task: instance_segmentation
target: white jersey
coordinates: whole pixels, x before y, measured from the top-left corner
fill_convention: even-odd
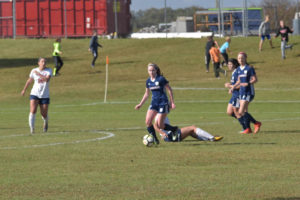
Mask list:
[[[30,94],[31,95],[37,96],[39,98],[49,98],[49,81],[47,82],[42,80],[35,72],[35,71],[43,75],[44,76],[52,76],[52,69],[50,68],[45,68],[44,70],[40,71],[40,69],[38,67],[33,69],[32,70],[29,76],[30,78],[34,79],[34,84]]]

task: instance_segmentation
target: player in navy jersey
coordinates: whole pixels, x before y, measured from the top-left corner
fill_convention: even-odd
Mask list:
[[[230,100],[229,101],[227,108],[227,113],[228,115],[238,119],[244,130],[245,128],[245,127],[244,123],[240,120],[239,120],[241,117],[239,114],[239,86],[235,86],[237,87],[233,90],[231,90],[238,80],[237,68],[239,65],[238,61],[236,59],[232,58],[228,60],[228,67],[229,71],[232,71],[231,82],[229,83],[225,83],[225,87],[229,89],[229,94],[232,94],[232,96]]]
[[[238,118],[241,123],[244,123],[245,128],[242,134],[247,134],[252,133],[252,131],[250,127],[250,124],[251,120],[254,124],[254,128],[255,127],[254,133],[258,133],[259,129],[260,131],[261,122],[256,121],[248,112],[248,108],[249,104],[253,99],[255,95],[254,89],[254,85],[253,84],[257,82],[257,79],[256,74],[254,68],[248,65],[246,61],[247,57],[246,53],[242,52],[241,51],[238,55],[238,61],[240,65],[237,69],[238,79],[238,80],[235,85],[231,88],[231,91],[235,90],[238,87],[240,87],[239,92],[239,112],[240,118]]]
[[[159,129],[175,131],[178,127],[173,127],[167,124],[164,124],[165,119],[169,111],[169,105],[172,110],[176,107],[174,102],[173,93],[169,83],[161,73],[160,69],[157,65],[153,63],[148,63],[148,71],[149,77],[146,82],[146,90],[144,95],[140,103],[134,107],[139,110],[148,98],[151,90],[152,94],[152,100],[146,115],[146,120],[147,130],[154,138],[154,142],[159,145],[159,141],[156,135],[154,127],[152,122],[157,114],[158,116],[158,120],[157,125]],[[170,104],[167,95],[165,91],[167,89],[170,99]]]

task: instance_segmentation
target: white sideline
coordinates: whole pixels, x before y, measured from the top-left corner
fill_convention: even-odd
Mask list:
[[[4,147],[0,147],[0,150],[5,150],[20,149],[37,148],[53,146],[69,144],[74,144],[91,142],[96,141],[104,140],[115,136],[115,134],[110,132],[93,130],[94,131],[87,131],[93,133],[105,134],[107,136],[83,140],[77,140],[69,142],[61,142],[44,144],[30,145],[20,146]],[[27,136],[30,134],[22,134],[18,135],[4,136],[0,137],[1,138],[16,137],[23,136]],[[67,134],[70,132],[57,132],[55,133],[50,133],[44,134],[42,135],[59,134]],[[86,131],[80,131],[83,132],[88,132]]]
[[[226,88],[201,88],[185,87],[172,87],[173,90],[229,90]],[[288,88],[284,89],[268,88],[255,88],[255,90],[264,91],[291,91],[300,90],[300,88]]]

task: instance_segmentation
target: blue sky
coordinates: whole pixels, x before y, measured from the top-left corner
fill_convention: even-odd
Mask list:
[[[215,0],[166,0],[167,2],[167,7],[170,7],[174,9],[181,8],[189,7],[191,6],[195,6],[207,8],[211,8],[215,7]],[[131,0],[131,10],[136,11],[141,10],[145,10],[151,8],[164,8],[164,6],[165,0]],[[221,0],[223,3],[223,7],[242,7],[243,5],[243,0]],[[262,0],[248,0],[248,6],[249,6],[253,4],[258,5],[260,4]]]

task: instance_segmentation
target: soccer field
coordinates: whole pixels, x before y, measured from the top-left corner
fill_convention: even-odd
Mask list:
[[[230,76],[216,80],[213,76],[212,65],[210,73],[205,73],[204,58],[205,39],[160,39],[138,40],[123,39],[113,40],[98,40],[104,47],[101,51],[94,70],[90,66],[92,57],[88,50],[89,39],[62,40],[63,60],[65,64],[61,71],[61,76],[53,77],[50,82],[50,90],[51,102],[49,110],[49,133],[42,133],[42,120],[38,112],[36,119],[36,134],[30,136],[28,124],[30,85],[24,98],[20,94],[32,68],[36,66],[37,58],[41,56],[48,58],[48,67],[54,67],[51,56],[53,40],[47,39],[33,40],[1,40],[0,71],[1,76],[0,83],[0,199],[163,199],[237,199],[300,200],[300,105],[299,60],[300,52],[298,48],[300,37],[291,37],[291,43],[295,44],[293,51],[287,51],[287,60],[281,60],[279,39],[273,41],[275,48],[271,50],[266,43],[263,51],[258,53],[258,38],[232,38],[230,57],[235,57],[239,51],[248,52],[248,62],[254,65],[258,78],[255,100],[250,104],[249,111],[255,118],[263,123],[261,130],[257,135],[239,135],[240,126],[236,120],[226,115],[226,109],[230,96],[224,88],[224,83],[230,81]],[[162,143],[157,147],[146,148],[142,143],[142,137],[147,133],[144,122],[149,99],[139,112],[133,108],[141,99],[144,93],[148,62],[155,62],[160,66],[164,75],[169,80],[174,93],[176,108],[169,115],[172,124],[181,126],[196,125],[214,135],[225,136],[221,142],[202,142],[189,138],[180,143]],[[103,103],[105,78],[105,55],[110,57],[107,103]],[[217,39],[219,44],[223,43],[223,39]]]

